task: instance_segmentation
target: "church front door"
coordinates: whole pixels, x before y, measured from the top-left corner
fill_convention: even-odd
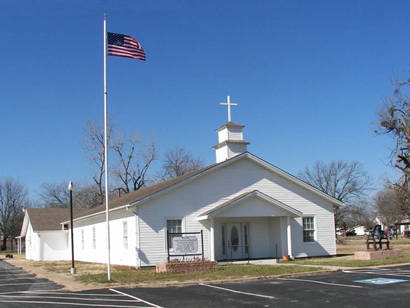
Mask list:
[[[224,258],[228,260],[243,259],[248,258],[249,248],[248,250],[249,233],[249,228],[247,223],[228,223],[223,225],[222,232],[224,233],[222,234],[224,249]]]

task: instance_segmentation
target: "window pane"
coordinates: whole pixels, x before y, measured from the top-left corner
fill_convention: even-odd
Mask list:
[[[92,229],[92,235],[93,245],[93,249],[96,249],[96,231],[94,226]]]
[[[314,231],[315,233],[314,226],[314,217],[303,217],[303,241],[306,242],[313,242],[314,240]]]
[[[81,232],[81,245],[82,249],[86,248],[83,246],[85,246],[84,239],[84,229],[82,229]]]
[[[182,220],[178,219],[180,220],[167,220],[167,231],[170,233],[181,233],[182,231]],[[172,241],[173,237],[178,236],[180,235],[170,235],[168,239],[168,248],[172,248]]]
[[[224,256],[225,254],[225,229],[223,225],[221,229],[222,235],[222,252]]]
[[[167,228],[168,232],[173,233],[178,233],[182,232],[182,220],[167,220]]]
[[[128,228],[127,221],[124,221],[123,224],[123,249],[128,249]]]
[[[247,225],[244,225],[244,242],[245,248],[245,252],[247,255],[249,251],[248,248],[248,229]]]

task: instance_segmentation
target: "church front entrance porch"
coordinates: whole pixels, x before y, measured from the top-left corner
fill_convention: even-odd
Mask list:
[[[249,218],[231,218],[215,219],[214,226],[214,238],[215,260],[219,261],[259,259],[272,259],[281,258],[282,254],[282,236],[286,244],[286,226],[282,227],[281,217],[253,217]],[[283,229],[285,233],[281,232]]]
[[[197,220],[209,221],[210,231],[210,239],[209,244],[211,260],[228,260],[245,259],[280,258],[284,255],[293,256],[292,251],[292,233],[291,222],[294,218],[303,216],[303,213],[264,193],[257,190],[253,190],[238,195],[198,215]]]

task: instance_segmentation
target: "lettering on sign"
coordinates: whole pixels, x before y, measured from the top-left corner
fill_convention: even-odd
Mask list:
[[[185,236],[181,237],[175,237],[172,239],[174,251],[174,253],[179,254],[194,254],[198,252],[198,240],[196,236]]]

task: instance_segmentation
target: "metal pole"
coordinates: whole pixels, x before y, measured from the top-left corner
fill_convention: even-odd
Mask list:
[[[106,18],[106,14],[104,14],[103,31],[103,37],[104,53],[103,57],[104,61],[103,68],[104,72],[103,85],[104,111],[104,166],[105,172],[104,176],[105,180],[105,194],[106,216],[106,223],[107,245],[107,280],[110,281],[111,279],[110,253],[110,237],[109,216],[109,212],[108,179],[108,151],[107,128],[107,49],[107,43]]]
[[[74,263],[74,246],[73,227],[73,203],[72,192],[73,186],[71,181],[70,181],[68,186],[70,198],[70,218],[71,244],[71,257],[72,261],[71,266],[71,274],[75,274],[76,272],[75,266]]]
[[[201,228],[201,243],[202,261],[204,261],[204,251],[203,236],[203,231]]]
[[[169,247],[170,249],[169,244],[170,243],[169,236],[169,232],[167,229],[167,248],[168,262],[170,261],[170,258]]]

